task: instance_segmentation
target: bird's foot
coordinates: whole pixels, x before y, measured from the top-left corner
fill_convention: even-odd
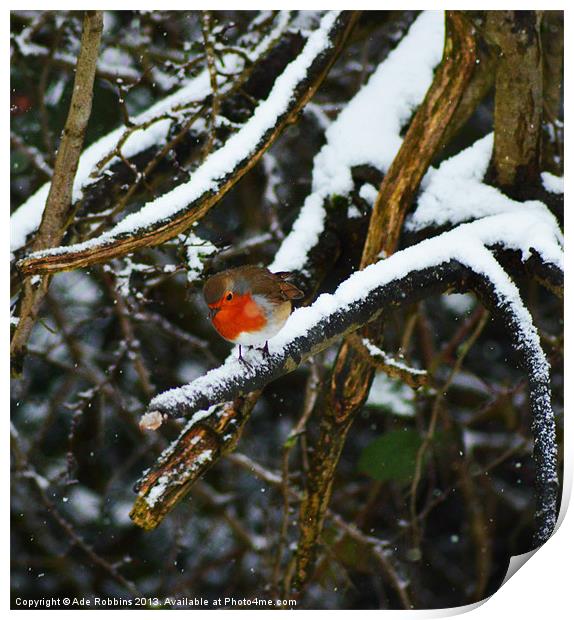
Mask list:
[[[253,369],[253,365],[242,357],[240,357],[239,356],[238,361],[248,369]]]
[[[270,353],[268,347],[268,341],[266,341],[264,346],[262,348],[258,348],[258,350],[262,352],[264,357],[266,358],[270,356]]]
[[[242,348],[240,344],[239,347],[239,354],[238,358],[239,362],[249,369],[253,368],[252,364],[243,358],[242,353]],[[250,345],[249,349],[253,348]]]

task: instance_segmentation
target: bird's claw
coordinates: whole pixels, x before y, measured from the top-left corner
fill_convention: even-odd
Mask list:
[[[252,364],[243,358],[242,353],[242,348],[240,344],[239,346],[239,354],[238,358],[239,362],[248,368],[251,369],[253,368]],[[253,347],[249,347],[250,350]]]
[[[238,361],[242,364],[247,368],[251,370],[252,368],[253,370],[253,365],[242,357],[240,357],[239,356]]]

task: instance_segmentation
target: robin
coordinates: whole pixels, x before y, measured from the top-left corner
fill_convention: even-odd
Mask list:
[[[223,271],[209,278],[203,288],[204,297],[209,309],[209,316],[217,332],[225,339],[239,345],[239,361],[246,363],[242,356],[241,346],[257,347],[264,344],[262,351],[269,356],[268,341],[281,330],[292,311],[292,300],[304,297],[304,293],[290,282],[286,281],[292,274],[288,272],[271,273],[268,269],[251,265]]]

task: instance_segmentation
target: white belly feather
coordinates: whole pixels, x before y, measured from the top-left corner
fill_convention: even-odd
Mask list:
[[[281,305],[270,308],[271,304],[257,295],[255,297],[257,302],[267,309],[268,322],[262,329],[255,333],[246,332],[242,332],[232,341],[236,344],[248,346],[263,346],[265,342],[273,337],[281,330],[288,318],[291,312],[291,302],[287,301]]]

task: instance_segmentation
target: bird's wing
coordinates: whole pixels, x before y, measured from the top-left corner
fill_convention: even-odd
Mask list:
[[[294,285],[281,279],[278,283],[282,296],[287,300],[300,299],[304,297],[304,293],[298,288]]]

